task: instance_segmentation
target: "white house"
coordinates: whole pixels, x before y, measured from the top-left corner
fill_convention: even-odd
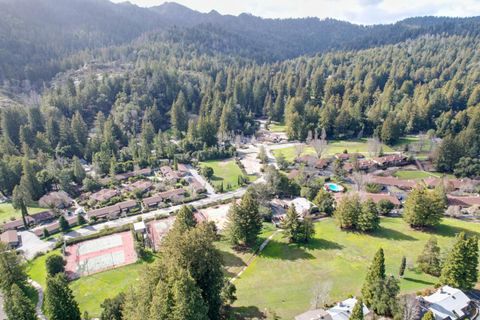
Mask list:
[[[423,297],[419,297],[422,307],[425,311],[432,311],[436,320],[455,319],[461,319],[469,316],[472,309],[472,300],[460,290],[449,286],[443,286],[430,296]]]
[[[295,320],[347,320],[350,318],[352,311],[354,307],[357,302],[357,298],[350,298],[338,303],[333,307],[327,310],[322,309],[310,310],[295,317]],[[363,312],[364,316],[368,315],[370,312],[368,308],[363,304]]]

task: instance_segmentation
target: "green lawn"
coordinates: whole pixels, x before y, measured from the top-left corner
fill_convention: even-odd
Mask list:
[[[345,149],[350,153],[361,153],[368,157],[368,146],[367,139],[354,140],[356,141],[344,140],[332,141],[328,143],[328,147],[325,156],[332,156],[338,153],[343,153]],[[273,153],[275,156],[281,153],[284,155],[287,161],[293,161],[296,156],[296,147],[294,146],[273,150]],[[315,150],[309,146],[305,146],[302,155],[315,154]],[[395,151],[387,145],[382,145],[383,151],[386,153]]]
[[[46,277],[47,275],[45,263],[47,257],[56,254],[61,254],[60,250],[53,250],[44,255],[41,256],[33,260],[28,262],[27,267],[27,273],[30,278],[38,283],[44,288],[45,288],[46,284]]]
[[[437,175],[431,173],[426,171],[414,170],[399,170],[394,173],[394,176],[401,179],[423,179],[433,177],[437,177]]]
[[[271,123],[268,127],[269,131],[274,132],[285,132],[286,130],[286,126],[283,124],[275,123]]]
[[[17,219],[16,218],[21,218],[21,212],[14,209],[11,203],[4,203],[0,204],[0,224],[2,224],[11,220],[11,218]],[[43,211],[47,210],[45,208],[35,207],[29,207],[28,210],[29,214],[37,213]]]
[[[331,289],[329,298],[332,303],[346,298],[350,295],[358,295],[362,286],[367,268],[379,246],[385,250],[387,272],[397,275],[402,256],[407,256],[407,267],[413,264],[431,234],[412,230],[399,218],[382,218],[381,223],[382,229],[372,235],[342,232],[337,228],[333,219],[329,219],[316,223],[316,237],[310,244],[303,246],[289,244],[278,233],[261,254],[248,268],[236,282],[238,300],[235,304],[237,312],[247,316],[257,316],[266,309],[274,310],[282,319],[291,319],[296,315],[309,309],[314,290],[320,285],[330,284]],[[461,231],[469,231],[478,235],[480,231],[480,225],[451,219],[446,219],[434,232],[444,253],[452,244],[454,235]],[[401,282],[401,292],[413,292],[426,287],[432,287],[437,279],[408,268]]]
[[[243,176],[243,172],[237,164],[234,159],[229,159],[225,160],[214,160],[202,162],[199,163],[201,167],[208,166],[214,169],[214,175],[210,182],[214,187],[220,185],[223,181],[224,191],[234,190],[238,188],[238,176]],[[248,176],[249,181],[254,181],[256,178],[256,176]],[[230,188],[226,187],[230,184]]]

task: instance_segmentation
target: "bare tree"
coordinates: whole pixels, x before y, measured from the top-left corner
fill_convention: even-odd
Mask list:
[[[303,143],[299,143],[295,145],[295,152],[296,158],[300,157],[302,154],[304,150],[304,145]]]
[[[314,287],[313,292],[313,296],[311,302],[311,309],[318,309],[323,307],[329,302],[331,287],[332,289],[332,283],[328,281],[329,282],[324,282],[319,284]]]
[[[399,304],[401,319],[404,320],[415,320],[419,318],[421,309],[419,300],[412,294],[408,295],[404,295],[399,297]]]
[[[351,176],[352,179],[354,183],[355,189],[355,190],[359,192],[362,191],[366,182],[365,175],[363,172],[359,171],[354,171]]]
[[[367,144],[368,150],[370,157],[378,156],[381,150],[381,144],[379,139],[377,138],[379,137],[374,137],[367,140]]]
[[[326,151],[327,147],[326,133],[324,128],[322,128],[322,132],[319,138],[318,133],[315,129],[315,133],[309,143],[311,147],[315,150],[316,153],[318,158],[322,158],[321,157],[324,153]]]

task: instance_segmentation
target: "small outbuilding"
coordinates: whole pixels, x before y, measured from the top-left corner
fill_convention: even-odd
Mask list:
[[[15,248],[19,246],[20,244],[20,236],[19,236],[17,231],[15,230],[8,230],[0,235],[0,241],[4,243],[11,248]]]

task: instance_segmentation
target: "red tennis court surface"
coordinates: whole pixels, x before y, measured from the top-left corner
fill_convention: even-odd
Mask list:
[[[171,228],[175,220],[175,216],[172,216],[167,218],[150,222],[147,227],[148,233],[153,246],[155,250],[159,250],[162,240]]]
[[[127,232],[119,233],[92,240],[81,242],[67,247],[65,251],[66,261],[66,265],[65,269],[68,276],[72,279],[92,274],[137,262],[137,256],[134,247],[133,235],[128,230]]]

